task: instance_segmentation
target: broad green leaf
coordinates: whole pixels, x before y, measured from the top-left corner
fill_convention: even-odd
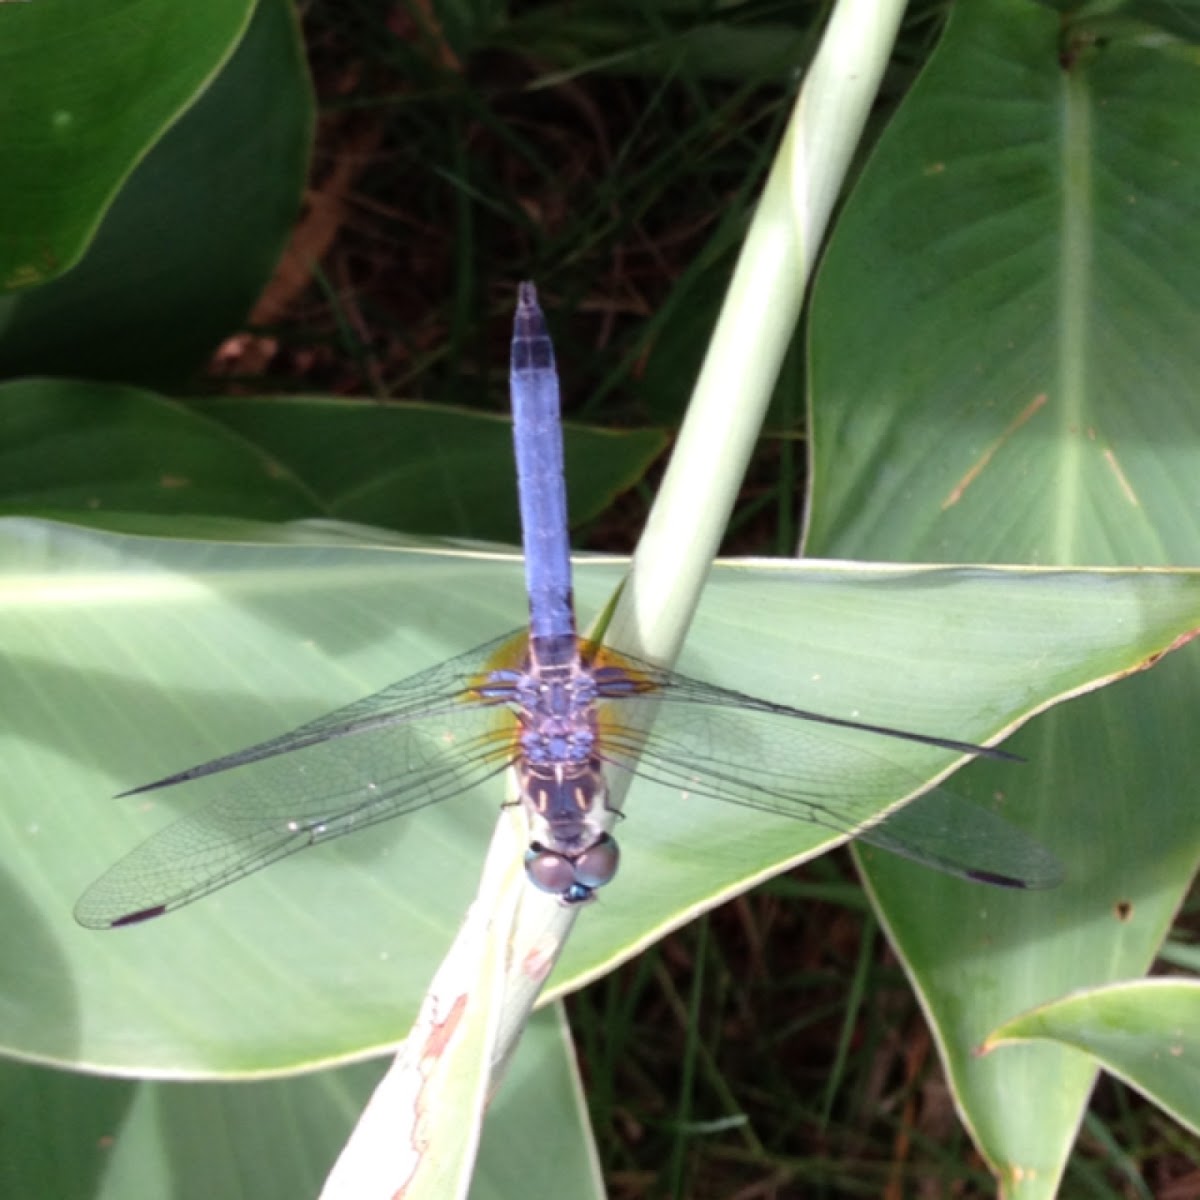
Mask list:
[[[0,1192],[10,1197],[53,1197],[57,1200],[126,1200],[130,1197],[270,1200],[317,1194],[352,1126],[385,1068],[374,1060],[284,1080],[194,1084],[107,1079],[12,1062],[0,1063],[0,1099],[6,1119],[0,1124]],[[570,1046],[558,1009],[535,1016],[489,1111],[471,1193],[473,1200],[521,1196],[550,1199],[561,1196],[562,1178],[570,1178],[576,1196],[593,1173],[588,1151],[587,1118],[571,1066]],[[602,1194],[593,1177],[589,1196]]]
[[[275,460],[217,424],[164,397],[140,389],[66,380],[34,379],[0,384],[0,508],[9,511],[89,511],[101,516],[112,512],[182,513],[278,520],[320,515],[322,511],[300,481],[288,475]]]
[[[369,403],[318,398],[184,403],[139,389],[78,381],[35,379],[0,384],[0,509],[16,512],[89,512],[104,526],[123,514],[186,514],[268,521],[329,516],[388,524],[417,535],[428,533],[504,542],[519,540],[510,420],[422,405]],[[616,493],[633,485],[663,448],[663,435],[650,431],[619,434],[571,425],[564,430],[572,512],[583,521],[606,509]]]
[[[1046,1004],[1003,1024],[990,1034],[983,1048],[990,1052],[1012,1042],[1047,1041],[1086,1053],[1194,1132],[1200,1135],[1200,982],[1194,979],[1150,978],[1083,991]],[[1132,914],[1127,912],[1117,917],[1127,921]]]
[[[286,0],[261,0],[236,51],[209,82],[235,41],[250,8],[243,0],[182,7],[170,0],[133,0],[105,5],[102,19],[80,22],[78,6],[62,0],[40,0],[34,4],[0,4],[0,27],[19,13],[52,12],[60,29],[49,44],[66,46],[86,31],[97,31],[109,46],[134,38],[127,79],[105,76],[105,51],[76,50],[83,93],[72,126],[97,139],[119,139],[105,124],[125,119],[136,122],[136,137],[121,135],[119,172],[106,174],[73,238],[91,238],[101,202],[107,211],[84,256],[68,273],[41,286],[0,299],[0,376],[58,374],[161,385],[186,378],[245,316],[273,270],[299,209],[311,140],[312,99],[292,5]],[[68,165],[57,148],[43,167],[46,188],[73,198],[77,171],[97,171],[83,147]],[[41,81],[65,77],[52,73],[39,52],[23,47],[20,54]],[[186,65],[218,38],[203,75],[187,82]],[[171,36],[165,45],[143,40],[146,30]],[[181,117],[178,109],[207,81],[208,85]],[[21,195],[9,177],[4,196]],[[52,252],[77,256],[82,246]],[[162,99],[183,92],[172,108]]]
[[[182,8],[170,0],[111,0],[82,19],[80,8],[68,0],[41,0],[32,4],[5,4],[0,10],[0,74],[5,80],[0,117],[6,135],[0,148],[0,176],[6,181],[0,201],[0,287],[6,290],[42,282],[73,266],[126,176],[220,68],[243,33],[254,7],[250,0],[221,0]]]
[[[1194,332],[1200,276],[1200,67],[1162,45],[1113,41],[1060,57],[1060,20],[1039,6],[982,0],[953,9],[944,40],[881,142],[844,212],[819,280],[812,320],[813,485],[809,552],[867,559],[1122,564],[1194,563],[1200,546],[1200,356]],[[965,1120],[1011,1195],[1049,1196],[1057,1185],[1095,1075],[1090,1062],[1045,1046],[1004,1049],[980,1061],[969,1050],[1010,1015],[1073,990],[1136,975],[1149,965],[1200,859],[1200,809],[1195,805],[1192,714],[1200,702],[1193,649],[1151,674],[1045,716],[1010,743],[1031,762],[1018,772],[978,763],[955,784],[968,794],[1007,796],[1006,812],[1063,855],[1070,881],[1053,893],[959,905],[955,886],[872,857],[869,883],[927,1009]]]
[[[510,420],[439,406],[306,397],[211,400],[196,403],[197,410],[229,427],[273,457],[318,497],[327,516],[420,533],[516,543],[520,540]],[[577,523],[593,517],[610,503],[614,494],[634,486],[667,443],[664,434],[651,430],[614,432],[569,425],[564,430],[566,473],[572,517]]]
[[[488,788],[300,855],[159,921],[102,934],[77,928],[70,911],[82,890],[125,852],[189,807],[186,790],[114,801],[115,792],[288,728],[519,625],[526,609],[518,555],[355,543],[356,530],[311,529],[250,527],[243,542],[185,540],[115,535],[27,519],[0,524],[0,649],[6,674],[0,704],[6,784],[0,797],[5,865],[2,920],[22,933],[20,950],[0,963],[0,1045],[22,1057],[95,1069],[219,1078],[300,1069],[380,1049],[402,1038],[473,894],[504,788]],[[1193,574],[944,570],[783,563],[725,566],[715,571],[680,669],[728,686],[823,711],[979,741],[994,738],[1053,700],[1143,665],[1200,626],[1200,579]],[[550,991],[574,987],[715,903],[839,840],[812,826],[638,783],[627,800],[622,874],[580,921]],[[896,801],[956,763],[953,754],[900,743],[878,746],[880,771],[895,772]],[[625,571],[621,562],[584,559],[575,590],[584,622],[603,607]],[[1032,902],[957,882],[947,911]],[[1070,839],[1047,848],[1077,864]],[[1024,786],[1017,766],[1010,795]],[[926,872],[919,890],[937,889]]]
[[[575,1063],[573,1045],[562,1007],[556,1004],[547,1011],[535,1014],[524,1032],[516,1053],[487,1112],[470,1192],[471,1200],[508,1200],[515,1196],[560,1200],[567,1180],[572,1194],[582,1200],[600,1200],[605,1194],[594,1152],[588,1113]]]

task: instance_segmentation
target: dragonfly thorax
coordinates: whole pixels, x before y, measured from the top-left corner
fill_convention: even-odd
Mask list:
[[[518,740],[521,756],[533,767],[550,770],[558,766],[581,767],[593,758],[597,739],[596,688],[591,676],[575,664],[526,672],[518,681],[514,691],[519,728]]]

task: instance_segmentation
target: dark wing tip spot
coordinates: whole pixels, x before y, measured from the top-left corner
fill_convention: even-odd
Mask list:
[[[966,873],[971,880],[996,886],[1022,890],[1028,890],[1031,885],[1025,880],[989,871],[978,869],[971,869]]]
[[[167,910],[167,905],[159,904],[118,917],[111,922],[107,927],[116,928],[136,924],[163,915]]]
[[[1025,877],[1010,875],[978,868],[971,868],[966,873],[967,877],[974,881],[1015,890],[1030,891],[1048,890],[1058,887],[1065,881],[1066,873],[1058,861],[1054,860],[1048,864],[1043,865],[1041,870],[1035,870]]]

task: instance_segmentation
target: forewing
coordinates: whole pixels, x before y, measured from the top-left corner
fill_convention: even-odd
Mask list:
[[[317,718],[279,736],[127,790],[120,795],[131,796],[216,774],[347,736],[433,719],[476,701],[476,690],[490,670],[518,662],[526,642],[524,630],[508,634]]]
[[[271,740],[137,789],[139,793],[181,782],[192,811],[134,849],[87,890],[76,907],[75,917],[86,927],[104,928],[146,919],[188,903],[301,849],[415,810],[459,794],[502,770],[512,759],[515,745],[513,719],[506,706],[480,703],[472,689],[509,641],[506,637]]]

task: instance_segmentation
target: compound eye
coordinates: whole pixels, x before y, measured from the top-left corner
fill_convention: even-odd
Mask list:
[[[575,868],[571,860],[534,842],[528,849],[525,856],[525,869],[528,878],[538,889],[561,898],[571,890],[576,882]]]
[[[591,846],[577,855],[573,861],[575,881],[590,890],[603,886],[611,881],[617,871],[619,863],[619,847],[611,836],[605,833]]]

